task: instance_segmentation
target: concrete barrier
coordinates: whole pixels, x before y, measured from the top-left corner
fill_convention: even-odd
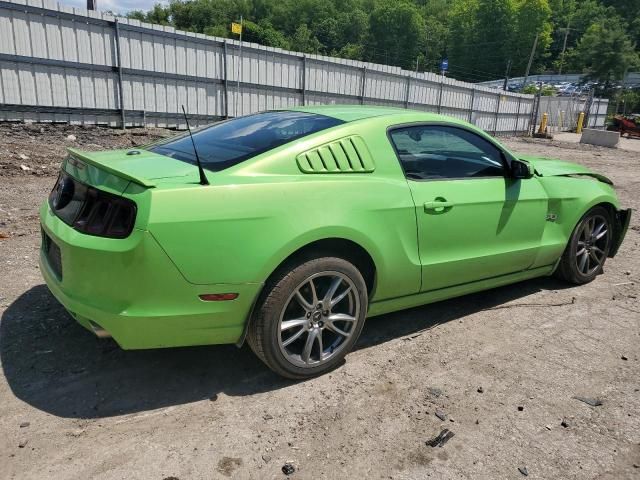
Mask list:
[[[619,132],[594,129],[583,129],[582,135],[580,141],[580,143],[590,144],[612,148],[617,148],[620,138]]]

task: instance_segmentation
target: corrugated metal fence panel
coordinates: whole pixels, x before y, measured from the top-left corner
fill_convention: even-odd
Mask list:
[[[538,115],[536,125],[540,124],[543,114],[546,113],[548,118],[549,131],[566,131],[575,129],[580,112],[584,112],[586,109],[587,99],[578,97],[552,97],[548,96],[540,98],[540,105],[538,111]],[[589,109],[589,115],[584,126],[592,128],[601,128],[605,126],[608,106],[608,99],[602,99],[594,98]]]
[[[531,96],[498,91],[484,86],[452,80],[433,73],[415,73],[390,66],[316,55],[307,55],[249,43],[240,44],[236,40],[216,38],[120,18],[117,27],[113,16],[59,5],[52,0],[0,0],[0,120],[121,124],[123,114],[127,125],[151,125],[184,128],[181,110],[183,104],[195,125],[226,117],[305,104],[379,104],[441,113],[470,121],[488,131],[500,133],[524,132],[528,127],[533,101]],[[122,79],[122,105],[120,101],[120,75]],[[603,101],[596,109],[607,110]],[[599,115],[593,122],[603,122]]]

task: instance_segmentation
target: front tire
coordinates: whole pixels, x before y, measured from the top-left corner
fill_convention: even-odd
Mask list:
[[[578,284],[584,284],[590,282],[598,275],[602,273],[604,264],[611,248],[613,231],[610,213],[604,207],[596,206],[588,211],[579,221],[572,234],[569,242],[562,256],[556,272],[556,276],[571,283]]]
[[[305,379],[325,373],[338,366],[356,342],[364,324],[368,302],[366,283],[357,268],[346,260],[335,257],[321,257],[293,264],[280,270],[265,284],[265,291],[249,326],[247,341],[255,354],[279,375],[293,379]]]

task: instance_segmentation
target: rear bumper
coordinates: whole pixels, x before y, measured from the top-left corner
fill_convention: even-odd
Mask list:
[[[88,236],[75,231],[53,215],[45,202],[41,209],[41,222],[43,231],[60,249],[62,276],[58,275],[52,267],[43,248],[40,254],[40,266],[43,277],[52,293],[80,324],[95,333],[97,326],[107,332],[123,349],[136,349],[230,343],[236,343],[240,338],[254,300],[260,290],[261,284],[233,284],[195,285],[187,282],[152,236],[146,231],[136,230],[126,239],[111,239]],[[234,301],[203,302],[198,296],[207,293],[232,293],[240,294]]]
[[[614,222],[614,233],[613,244],[609,253],[609,257],[614,257],[617,253],[626,235],[629,226],[632,210],[633,209],[624,209],[616,211]]]

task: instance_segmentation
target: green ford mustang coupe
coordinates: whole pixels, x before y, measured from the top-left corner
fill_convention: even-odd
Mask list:
[[[279,375],[300,379],[323,373],[338,365],[356,342],[366,318],[552,273],[576,285],[588,282],[601,272],[606,258],[615,255],[629,226],[630,210],[621,209],[610,180],[577,164],[517,155],[474,126],[453,118],[403,109],[335,105],[266,112],[228,120],[138,149],[92,153],[71,150],[49,199],[41,207],[42,238],[41,270],[51,291],[78,322],[98,335],[112,337],[123,349],[132,349],[248,342],[255,353]]]

